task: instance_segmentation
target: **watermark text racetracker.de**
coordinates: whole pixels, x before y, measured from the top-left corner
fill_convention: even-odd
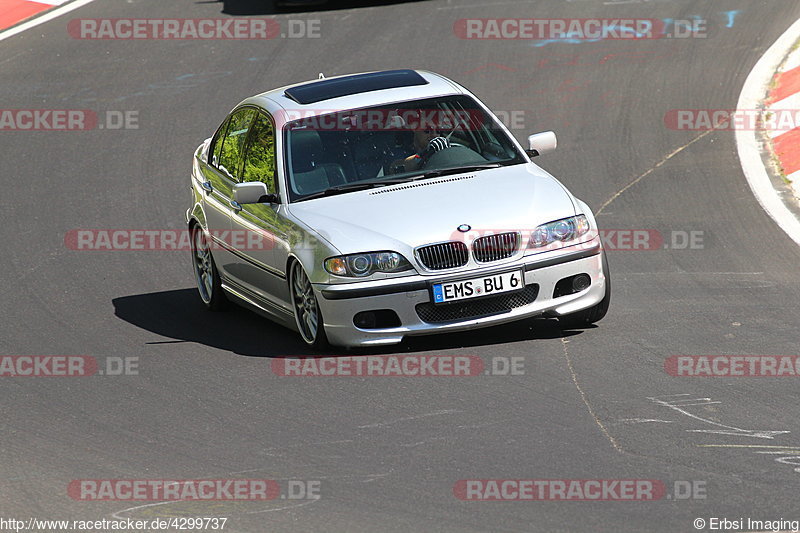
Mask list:
[[[164,19],[125,18],[103,19],[72,19],[67,26],[68,33],[73,39],[92,40],[267,40],[281,38],[289,39],[304,38],[318,38],[322,36],[320,19],[296,19],[280,20],[273,18],[250,18]]]
[[[371,356],[358,356],[318,357],[312,356],[277,358],[272,360],[271,369],[274,374],[283,377],[463,377],[472,377],[484,375],[497,376],[517,376],[525,374],[524,357],[494,356],[486,360],[478,356],[470,355],[375,355]]]
[[[525,40],[633,40],[699,38],[707,38],[707,21],[703,19],[693,19],[687,20],[669,19],[670,24],[666,20],[645,18],[561,18],[553,19],[521,18],[463,18],[455,21],[453,27],[453,34],[460,39],[498,40],[520,39]]]
[[[321,500],[322,481],[318,480],[309,480],[293,479],[279,481],[271,479],[244,479],[230,478],[226,479],[74,479],[67,486],[67,495],[74,500],[81,501],[268,501],[277,499],[296,500]]]
[[[658,479],[463,479],[456,482],[453,488],[454,497],[464,501],[609,501],[620,502],[627,501],[694,500],[706,499],[707,493],[706,481],[700,480],[676,480],[671,485]]]
[[[457,110],[422,108],[411,109],[385,108],[376,108],[342,111],[331,109],[306,107],[295,109],[291,108],[275,112],[273,116],[278,123],[294,123],[292,127],[329,131],[404,131],[432,129],[442,132],[479,130],[488,125],[486,117],[482,111],[474,109],[464,110]],[[503,110],[493,109],[493,113],[504,126],[511,130],[525,130],[527,111],[523,109]]]
[[[0,109],[0,131],[61,131],[68,132],[93,130],[97,129],[108,130],[134,130],[139,129],[139,110],[114,110],[98,111],[87,109]]]
[[[672,376],[679,377],[800,377],[800,356],[792,355],[773,356],[769,355],[675,355],[665,359],[664,366],[665,372]]]
[[[192,244],[191,234],[188,229],[71,229],[64,235],[64,244],[67,249],[75,251],[190,251]],[[617,251],[651,251],[663,249],[678,250],[701,250],[705,248],[707,233],[703,230],[672,230],[665,232],[654,229],[602,229],[585,236],[585,242],[591,242],[593,237],[599,237],[605,250]],[[268,251],[274,249],[276,243],[275,236],[265,231],[245,229],[238,230],[209,228],[206,232],[210,249],[233,248],[244,251]],[[530,245],[531,236],[535,228],[500,228],[496,229],[472,229],[466,232],[453,231],[450,240],[461,241],[468,245],[478,238],[510,232],[520,233],[520,242],[515,244],[524,249]],[[310,249],[318,245],[315,238],[305,233],[289,232],[286,237],[293,246]],[[544,247],[536,248],[540,252],[562,248],[565,243],[555,242]]]
[[[665,232],[655,229],[613,229],[609,228],[597,230],[591,229],[583,237],[583,242],[590,246],[597,237],[601,242],[604,249],[619,251],[650,251],[663,249],[682,250],[700,250],[705,248],[705,230],[673,230]],[[456,230],[451,235],[451,240],[464,242],[468,246],[479,238],[510,233],[518,233],[520,237],[520,242],[508,241],[506,245],[525,249],[529,248],[534,249],[538,252],[550,251],[562,248],[567,245],[574,246],[571,242],[564,242],[557,240],[542,246],[537,243],[536,233],[538,228],[491,228],[472,228],[464,232]]]
[[[788,132],[800,127],[800,109],[786,109],[770,108],[768,109],[672,109],[666,112],[663,119],[665,127],[671,130],[688,131],[707,131],[711,130],[730,131],[759,131]]]
[[[192,242],[191,232],[187,229],[72,229],[65,234],[64,243],[67,249],[77,251],[191,251]],[[207,233],[210,249],[215,250],[230,248],[252,251],[268,251],[275,248],[275,240],[270,233],[254,230],[219,230],[209,229]],[[316,245],[316,241],[303,244],[310,249]],[[300,238],[297,234],[289,239]]]
[[[97,375],[114,376],[122,376],[139,375],[139,357],[121,357],[111,356],[103,358],[97,358],[85,355],[0,355],[0,377],[85,377]]]

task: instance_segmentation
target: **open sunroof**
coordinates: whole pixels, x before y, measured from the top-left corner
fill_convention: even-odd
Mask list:
[[[310,104],[339,97],[384,89],[424,85],[429,83],[414,70],[405,69],[384,71],[346,76],[334,79],[317,81],[297,86],[286,90],[285,96],[300,104]]]

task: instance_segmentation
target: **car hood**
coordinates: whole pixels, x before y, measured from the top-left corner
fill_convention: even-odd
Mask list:
[[[456,228],[465,224],[472,228],[467,235],[475,238],[485,233],[495,233],[511,230],[531,231],[541,224],[576,214],[572,197],[556,179],[533,164],[525,164],[424,180],[348,193],[290,204],[288,211],[302,223],[317,232],[343,254],[385,250],[394,250],[408,255],[416,246],[465,238]]]

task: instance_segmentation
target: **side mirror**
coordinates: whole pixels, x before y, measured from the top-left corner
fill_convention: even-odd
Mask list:
[[[279,197],[275,194],[269,194],[265,183],[256,181],[257,182],[248,182],[235,184],[233,187],[233,200],[239,204],[249,204],[269,202],[270,203],[279,203]]]
[[[557,139],[555,134],[552,130],[531,135],[528,138],[529,149],[525,152],[531,157],[533,157],[546,154],[554,151],[557,146]]]

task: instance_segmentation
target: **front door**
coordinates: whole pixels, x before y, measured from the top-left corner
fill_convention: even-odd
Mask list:
[[[285,269],[288,250],[288,230],[283,221],[281,203],[263,202],[239,206],[231,211],[231,225],[237,264],[235,268],[238,280],[248,289],[273,306],[291,313]],[[265,183],[270,194],[277,194],[275,139],[275,129],[271,118],[264,112],[258,112],[247,141],[240,182],[259,181]]]
[[[214,258],[223,278],[232,276],[231,268],[235,263],[230,240],[232,204],[232,189],[241,171],[243,155],[248,131],[256,113],[253,108],[242,108],[233,112],[218,131],[210,147],[209,161],[207,165],[201,165],[204,180],[206,180],[202,186],[205,192],[204,203],[207,227],[211,235]]]

